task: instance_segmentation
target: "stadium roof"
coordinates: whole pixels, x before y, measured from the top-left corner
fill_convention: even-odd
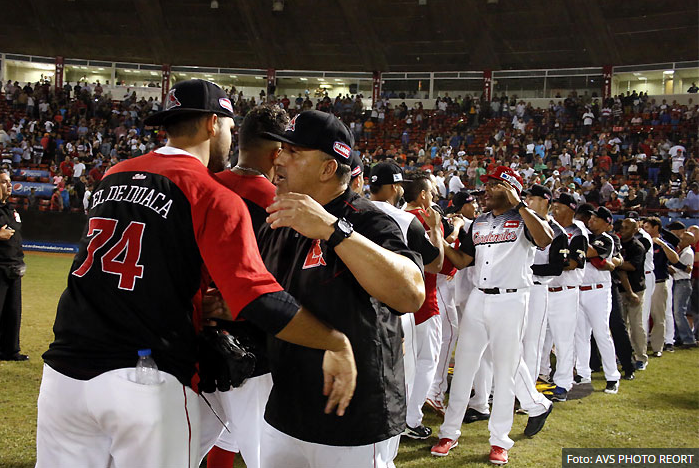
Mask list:
[[[500,70],[602,66],[695,60],[699,59],[699,2],[691,0],[450,0],[216,0],[219,8],[212,8],[212,0],[0,0],[0,42],[4,52],[143,63],[293,70],[400,71]],[[282,2],[282,12],[272,12],[273,2]]]

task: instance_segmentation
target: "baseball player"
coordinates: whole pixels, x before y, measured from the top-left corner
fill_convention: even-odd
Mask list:
[[[207,467],[212,468],[232,468],[235,452],[241,453],[247,467],[259,468],[261,439],[264,409],[272,386],[272,380],[266,355],[267,334],[261,329],[248,321],[240,320],[223,325],[228,332],[243,339],[256,356],[255,368],[251,376],[239,387],[224,392],[218,391],[206,395],[207,401],[200,399],[200,410],[202,423],[201,436],[201,456],[207,455]],[[251,218],[253,230],[256,234],[267,218],[266,207],[273,202],[275,187],[271,182],[274,160],[281,149],[281,143],[262,138],[262,132],[283,133],[289,118],[281,108],[270,106],[259,106],[248,112],[239,129],[239,158],[236,167],[217,173],[217,180],[240,196],[247,206]],[[223,429],[216,415],[225,417],[227,428]],[[215,414],[208,408],[208,403],[218,409]]]
[[[146,124],[164,125],[170,139],[165,147],[114,166],[94,190],[87,227],[68,277],[68,285],[59,302],[54,329],[55,339],[43,357],[46,362],[38,402],[37,467],[178,466],[199,466],[199,408],[196,394],[191,387],[195,372],[195,337],[200,323],[201,289],[212,277],[228,305],[228,318],[242,317],[278,337],[305,345],[331,349],[324,364],[325,379],[333,385],[327,405],[343,414],[353,392],[356,373],[352,349],[345,334],[330,329],[296,303],[265,269],[256,246],[249,216],[242,200],[215,180],[209,169],[221,171],[230,149],[233,118],[232,105],[221,88],[203,79],[178,82],[168,94],[165,111],[151,115]],[[134,366],[139,350],[149,348],[158,367],[159,385],[136,384]]]
[[[583,279],[580,287],[578,323],[575,331],[576,369],[582,383],[591,383],[590,354],[590,337],[593,332],[600,355],[607,384],[604,392],[614,394],[618,392],[620,375],[616,363],[615,350],[609,328],[609,318],[611,311],[611,269],[615,268],[611,265],[611,258],[614,253],[614,241],[607,232],[611,227],[613,220],[610,210],[600,206],[590,219],[588,228],[594,236],[590,238],[587,254],[588,261],[585,266]]]
[[[325,402],[312,391],[323,386],[323,379],[315,367],[325,358],[316,350],[271,339],[269,355],[274,384],[266,407],[262,457],[262,467],[386,467],[393,460],[392,443],[405,429],[405,383],[399,318],[396,313],[415,312],[425,300],[421,258],[405,245],[401,231],[396,222],[370,202],[348,189],[351,169],[349,162],[353,138],[349,130],[333,115],[318,111],[308,111],[299,114],[291,121],[283,135],[267,134],[269,138],[282,142],[282,151],[275,161],[275,180],[277,187],[275,202],[267,208],[269,216],[259,235],[262,256],[270,272],[306,307],[323,320],[346,333],[354,349],[358,374],[355,394],[343,417],[327,414]]]
[[[632,218],[627,218],[622,221],[618,231],[621,239],[621,252],[624,262],[614,271],[619,273],[625,294],[621,294],[623,319],[626,325],[633,348],[635,369],[640,371],[645,370],[648,362],[647,349],[647,334],[643,326],[643,309],[644,297],[647,292],[645,282],[644,266],[646,257],[646,249],[637,236],[638,228],[636,220]]]
[[[655,357],[661,357],[663,350],[665,331],[665,311],[667,303],[668,289],[667,283],[669,275],[668,270],[668,264],[679,262],[679,257],[671,245],[664,240],[661,236],[662,223],[658,217],[649,217],[643,222],[644,230],[650,234],[653,244],[654,268],[654,273],[655,283],[652,295],[650,315],[653,319],[653,326],[649,335],[651,348]]]
[[[564,230],[568,240],[568,263],[560,274],[552,277],[548,285],[548,324],[552,337],[552,341],[556,348],[556,371],[553,377],[554,388],[544,393],[554,401],[566,401],[568,392],[572,387],[575,350],[574,332],[578,318],[578,288],[582,283],[588,242],[585,225],[574,219],[577,204],[575,200],[570,194],[563,192],[553,202],[552,212],[554,218]]]
[[[465,305],[464,297],[472,288],[472,281],[469,274],[474,269],[466,268],[456,272],[451,281],[447,281],[447,276],[441,274],[437,278],[437,297],[442,323],[441,327],[442,337],[437,367],[434,378],[425,403],[436,412],[443,416],[445,409],[444,400],[448,385],[447,376],[450,362],[456,343],[460,313],[459,306]],[[452,224],[455,230],[450,236],[458,242],[458,235],[461,229],[468,229],[478,210],[478,206],[475,196],[470,192],[457,192],[453,197],[447,211],[452,217]],[[457,306],[457,297],[460,301]]]
[[[403,196],[403,171],[395,162],[380,162],[372,168],[369,179],[370,198],[375,205],[394,220],[399,226],[408,247],[421,255],[425,272],[436,273],[441,270],[443,259],[443,250],[433,245],[418,218],[412,214],[397,208]],[[406,401],[410,400],[415,376],[417,360],[416,341],[416,328],[414,314],[407,313],[400,316],[403,333],[403,340],[406,394]],[[395,456],[398,452],[399,439],[395,439],[395,447],[390,450]]]
[[[650,332],[649,326],[649,322],[652,299],[655,287],[654,260],[654,256],[653,241],[651,235],[643,228],[644,224],[641,220],[637,212],[632,211],[626,214],[627,218],[636,220],[639,224],[639,228],[635,237],[639,240],[646,250],[644,261],[644,272],[646,289],[644,296],[642,314],[642,324],[647,337]]]
[[[486,185],[486,205],[492,211],[476,218],[465,235],[460,238],[461,244],[458,251],[446,246],[446,255],[457,268],[462,268],[475,260],[476,285],[469,298],[461,326],[455,356],[455,366],[449,402],[439,434],[440,440],[431,450],[432,455],[445,456],[457,445],[461,426],[467,407],[473,380],[485,349],[489,346],[492,354],[494,387],[493,406],[489,422],[491,451],[489,458],[493,464],[505,464],[508,460],[507,452],[514,444],[508,435],[512,425],[516,371],[521,359],[521,347],[530,287],[533,283],[530,267],[537,247],[544,248],[552,242],[552,229],[521,201],[522,178],[509,167],[499,166],[481,178]]]
[[[436,371],[441,341],[441,323],[440,312],[437,299],[437,273],[425,273],[426,298],[420,309],[414,314],[415,320],[415,339],[416,367],[413,387],[407,402],[407,426],[404,435],[417,439],[425,439],[431,435],[432,430],[422,424],[423,415],[422,410]],[[418,175],[406,186],[404,196],[407,203],[405,211],[416,216],[430,236],[430,241],[433,245],[438,246],[443,257],[443,229],[438,216],[432,208],[433,196],[436,190],[430,177],[426,175]]]

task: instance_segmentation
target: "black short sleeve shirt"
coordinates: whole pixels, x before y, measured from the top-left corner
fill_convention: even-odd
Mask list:
[[[355,394],[343,417],[323,413],[327,398],[322,394],[323,378],[321,369],[324,352],[271,338],[269,356],[274,384],[266,408],[265,419],[273,427],[295,438],[309,442],[338,446],[353,446],[364,445],[387,439],[402,432],[405,426],[406,408],[401,328],[400,319],[366,292],[342,261],[324,241],[305,238],[290,228],[272,229],[267,225],[262,227],[259,236],[262,257],[268,269],[285,289],[318,318],[347,335],[353,347],[358,373]],[[397,223],[369,201],[349,190],[325,206],[327,211],[338,217],[344,217],[353,224],[354,230],[380,246],[409,258],[418,266],[422,266],[421,256],[407,247]]]

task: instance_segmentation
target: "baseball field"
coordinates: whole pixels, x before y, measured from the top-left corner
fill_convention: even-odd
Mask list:
[[[670,448],[699,447],[699,349],[666,353],[660,358],[652,358],[646,371],[638,372],[633,382],[622,381],[618,395],[604,394],[604,377],[599,373],[593,374],[593,392],[584,398],[557,403],[542,432],[530,440],[522,434],[527,416],[515,415],[511,436],[516,442],[510,453],[510,465],[518,467],[561,467],[561,448],[566,447],[666,447]],[[23,281],[23,311],[21,337],[22,352],[30,355],[29,363],[0,362],[0,468],[34,466],[35,456],[36,405],[43,365],[41,356],[53,338],[52,327],[57,302],[64,288],[72,257],[59,254],[26,253],[27,274]],[[430,456],[429,448],[437,440],[435,436],[426,441],[414,441],[404,438],[396,464],[400,467],[482,467],[488,465],[488,433],[486,420],[464,426],[459,446],[445,459]],[[440,419],[427,409],[425,422],[437,432]],[[245,466],[238,457],[235,467]]]

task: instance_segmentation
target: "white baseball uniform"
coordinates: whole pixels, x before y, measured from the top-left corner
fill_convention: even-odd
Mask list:
[[[573,384],[573,369],[575,362],[575,331],[578,318],[578,287],[582,284],[588,240],[586,227],[578,221],[574,220],[572,224],[563,228],[569,242],[569,258],[577,262],[578,268],[572,270],[564,271],[559,275],[552,278],[548,285],[548,323],[552,341],[556,349],[556,371],[553,378],[555,385],[569,391]]]
[[[596,268],[590,261],[585,266],[583,279],[579,295],[579,310],[577,327],[575,332],[576,346],[576,368],[578,375],[585,379],[591,379],[591,371],[589,363],[591,351],[590,337],[593,332],[599,350],[606,381],[618,381],[621,376],[617,368],[615,349],[609,327],[609,318],[611,311],[611,272]],[[603,233],[590,240],[590,246],[596,249],[601,259],[611,258],[614,253],[614,241],[608,233]]]
[[[489,345],[493,360],[494,397],[489,426],[491,435],[489,443],[509,450],[514,443],[509,437],[513,419],[516,371],[521,359],[521,344],[530,288],[533,284],[530,266],[533,261],[536,248],[525,226],[523,218],[516,210],[512,209],[498,216],[489,213],[479,216],[472,224],[465,236],[460,236],[461,250],[474,257],[475,287],[470,295],[459,332],[449,405],[446,412],[444,422],[440,428],[439,438],[458,439],[462,422],[469,402],[470,391],[483,354]]]
[[[639,229],[639,236],[638,240],[642,243],[647,250],[644,262],[644,272],[646,289],[644,295],[642,313],[642,324],[647,336],[649,336],[649,321],[651,308],[652,296],[655,288],[654,257],[653,241],[651,236],[643,229]]]
[[[214,445],[230,452],[240,452],[248,468],[260,468],[260,456],[264,411],[272,386],[272,380],[271,373],[267,373],[247,379],[240,387],[224,392],[218,391],[204,395],[216,413],[200,398],[201,432],[200,446],[202,459]],[[227,430],[222,426],[216,415],[223,419],[226,425]]]

